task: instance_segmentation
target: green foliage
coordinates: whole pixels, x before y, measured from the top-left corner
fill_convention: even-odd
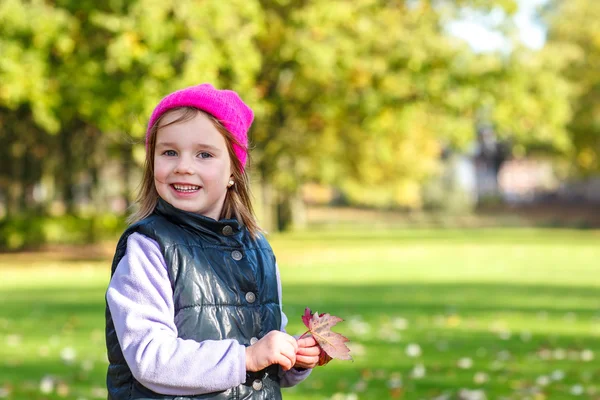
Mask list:
[[[55,245],[57,244],[74,245],[92,243],[102,240],[111,239],[123,231],[126,226],[124,219],[110,214],[105,214],[87,217],[69,216],[53,217],[17,216],[6,219],[0,221],[0,250],[16,250],[36,248],[49,244]]]
[[[536,53],[518,46],[509,54],[474,54],[466,44],[446,34],[446,24],[466,11],[486,13],[498,9],[510,16],[518,7],[515,0],[410,1],[346,0],[285,1],[265,0],[205,1],[145,0],[100,2],[65,0],[55,2],[7,0],[0,3],[0,120],[9,122],[1,127],[0,134],[9,143],[6,163],[30,172],[26,178],[13,172],[1,175],[0,190],[8,192],[10,212],[31,206],[18,201],[41,181],[53,181],[54,190],[42,208],[56,200],[66,202],[69,213],[75,213],[73,187],[81,176],[92,182],[89,197],[98,196],[102,168],[117,159],[125,184],[121,195],[131,197],[134,171],[144,146],[139,143],[146,129],[147,118],[157,101],[172,90],[206,81],[238,91],[257,112],[251,135],[254,170],[275,189],[275,203],[289,202],[304,181],[316,181],[340,188],[353,203],[418,208],[423,206],[422,185],[438,173],[441,148],[465,149],[474,141],[476,123],[484,121],[523,153],[532,148],[568,158],[575,148],[580,165],[596,166],[595,74],[585,69],[595,57],[594,7],[582,1],[554,5],[549,15],[552,45]],[[592,22],[585,24],[572,23],[580,14]],[[575,102],[575,119],[570,101],[575,95],[585,103]],[[555,18],[563,12],[573,18]],[[500,27],[510,35],[510,26]],[[577,77],[582,81],[572,89]]]
[[[73,35],[76,25],[74,17],[64,10],[39,1],[30,3],[19,0],[7,0],[0,3],[0,72],[0,107],[7,107],[13,110],[23,103],[29,104],[36,123],[50,133],[56,133],[60,127],[60,120],[56,114],[56,109],[60,107],[62,100],[57,89],[62,84],[58,81],[53,69],[55,62],[63,62],[73,53],[75,46]]]
[[[570,140],[573,144],[575,149],[574,163],[579,171],[587,174],[600,171],[600,119],[599,115],[600,95],[600,74],[597,69],[600,64],[600,28],[596,22],[600,17],[600,6],[598,2],[582,0],[564,1],[553,0],[548,3],[542,15],[549,27],[547,51],[552,51],[555,59],[566,64],[565,75],[573,85],[574,89],[573,103],[573,115],[569,122]]]

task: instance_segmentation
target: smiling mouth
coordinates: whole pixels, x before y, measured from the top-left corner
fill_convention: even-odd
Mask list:
[[[177,191],[179,192],[186,193],[193,192],[198,190],[202,187],[198,186],[192,185],[183,185],[174,184],[170,185]]]

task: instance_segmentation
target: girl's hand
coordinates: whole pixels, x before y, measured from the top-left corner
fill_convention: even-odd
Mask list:
[[[297,341],[298,345],[298,349],[296,353],[296,362],[294,366],[296,368],[303,368],[307,369],[317,367],[319,360],[320,348],[315,340],[312,336],[308,336],[302,338]]]
[[[270,332],[253,345],[246,348],[246,370],[252,372],[259,371],[273,364],[277,364],[281,365],[282,369],[286,371],[292,368],[296,362],[296,353],[298,349],[298,344],[295,338],[283,332],[274,330]]]

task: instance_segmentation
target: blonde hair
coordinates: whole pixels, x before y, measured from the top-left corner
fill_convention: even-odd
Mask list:
[[[224,137],[231,162],[232,173],[235,184],[228,189],[219,219],[228,219],[235,218],[246,227],[251,235],[255,238],[262,230],[257,223],[251,200],[248,175],[234,152],[234,144],[243,147],[223,125],[220,121],[210,114],[193,107],[180,107],[169,110],[161,115],[150,129],[142,180],[135,204],[137,208],[129,217],[127,222],[131,224],[141,220],[152,214],[157,205],[159,197],[154,181],[154,161],[156,137],[159,129],[171,125],[187,121],[191,119],[199,113],[204,114]],[[176,119],[163,126],[159,125],[166,115],[176,111],[184,111]]]

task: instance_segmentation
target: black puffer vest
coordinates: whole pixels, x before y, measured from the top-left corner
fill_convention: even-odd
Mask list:
[[[180,210],[160,199],[155,211],[151,216],[129,227],[119,240],[113,262],[111,276],[126,251],[127,239],[130,234],[137,232],[155,240],[159,244],[166,263],[173,292],[176,325],[179,337],[198,341],[207,340],[236,339],[240,344],[248,345],[271,331],[281,329],[281,315],[277,286],[275,260],[271,247],[262,235],[256,239],[252,238],[246,229],[235,220],[215,220]],[[275,365],[257,373],[248,373],[246,383],[224,391],[192,396],[170,396],[158,394],[141,385],[132,375],[120,348],[108,305],[106,311],[106,340],[109,362],[107,377],[108,400],[143,399],[281,399],[279,379],[279,367]]]

